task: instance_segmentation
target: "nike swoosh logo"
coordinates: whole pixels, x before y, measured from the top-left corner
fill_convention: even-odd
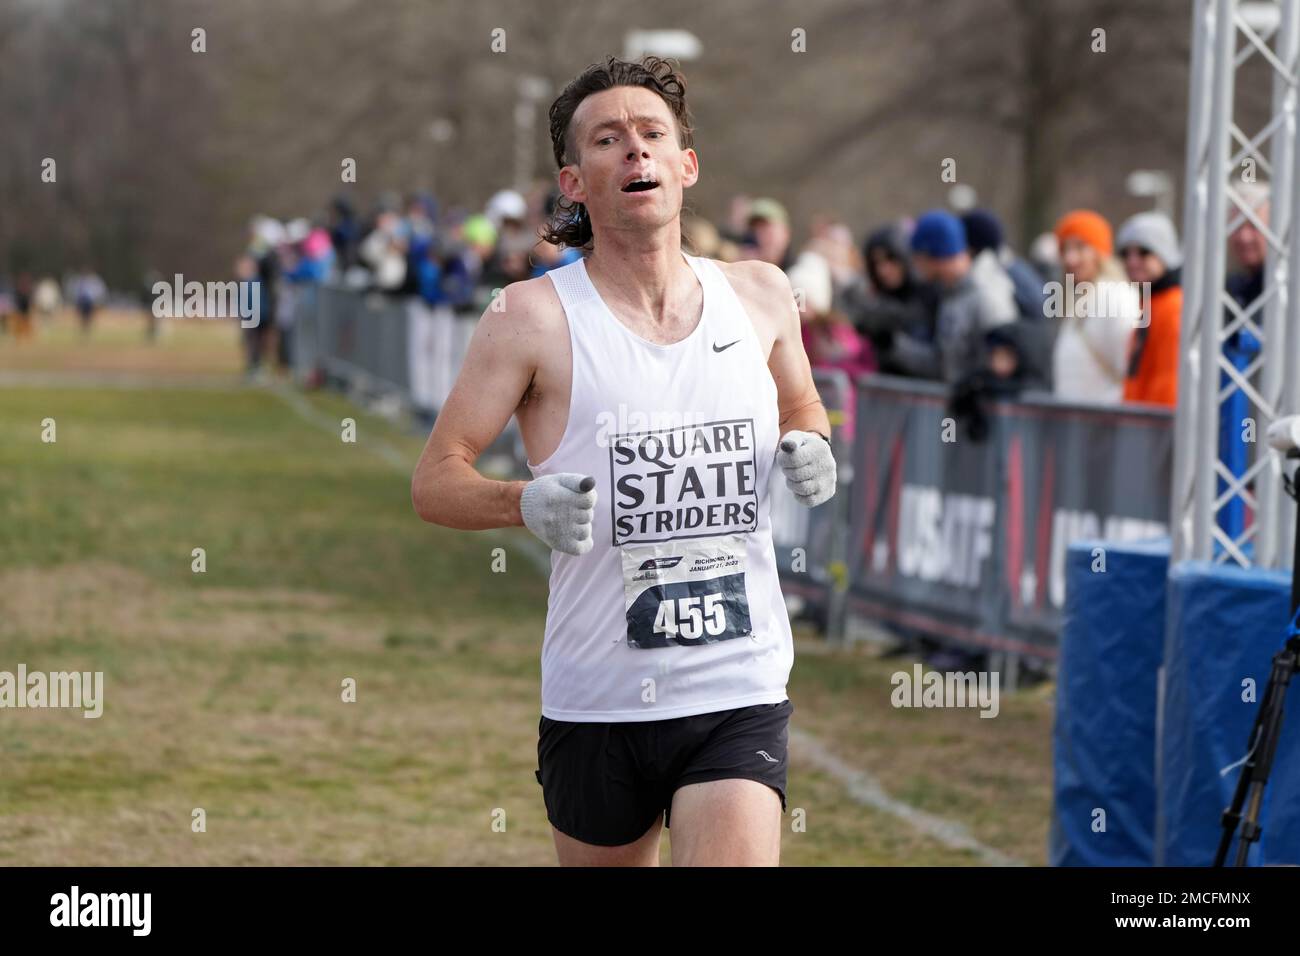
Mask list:
[[[713,350],[716,352],[721,352],[735,344],[736,344],[741,340],[736,340],[725,345],[720,346],[715,343],[713,345]]]

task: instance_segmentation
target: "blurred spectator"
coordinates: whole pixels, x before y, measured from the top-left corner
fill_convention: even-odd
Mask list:
[[[1058,301],[1061,321],[1053,352],[1052,379],[1056,396],[1069,401],[1115,404],[1122,400],[1130,337],[1141,314],[1140,300],[1113,258],[1112,227],[1101,215],[1089,210],[1074,210],[1061,218],[1054,229],[1060,248],[1065,281]],[[1049,298],[1048,308],[1055,310]]]
[[[933,341],[937,295],[933,287],[916,281],[912,271],[908,246],[911,231],[902,223],[882,227],[869,234],[864,245],[863,256],[865,275],[845,287],[839,294],[838,305],[862,336],[871,340],[881,371],[906,374],[907,370],[892,363],[892,347],[894,334],[903,332],[921,341]]]
[[[1226,286],[1228,293],[1241,307],[1246,307],[1262,294],[1264,283],[1264,270],[1267,252],[1267,242],[1263,234],[1247,217],[1230,235],[1228,241],[1229,251],[1237,267],[1228,276]],[[1239,185],[1237,190],[1263,226],[1268,226],[1270,219],[1269,196],[1268,187],[1255,183]],[[1233,218],[1238,214],[1234,206],[1229,208],[1229,217]]]
[[[722,237],[718,230],[709,220],[697,215],[688,214],[682,217],[682,238],[683,246],[689,254],[705,258],[710,258],[726,262],[735,262],[740,256],[740,251],[735,243]]]
[[[453,229],[452,240],[443,247],[440,261],[442,274],[440,286],[442,300],[456,313],[472,313],[477,309],[481,312],[480,300],[476,298],[476,291],[488,278],[485,269],[485,260],[490,259],[499,242],[498,232],[487,215],[475,214],[465,218]],[[426,298],[432,303],[434,299]]]
[[[106,285],[100,277],[90,269],[83,269],[80,273],[74,276],[71,283],[71,296],[78,314],[82,337],[89,335],[95,311],[103,302],[107,293]]]
[[[500,239],[498,227],[488,215],[476,214],[468,217],[462,222],[460,230],[461,240],[481,264],[492,254]]]
[[[262,376],[264,354],[272,323],[268,321],[266,313],[270,297],[267,293],[267,286],[261,279],[259,263],[252,255],[246,254],[237,260],[235,266],[235,277],[238,282],[254,283],[259,320],[256,325],[240,328],[245,352],[246,374],[250,380]]]
[[[848,374],[851,384],[857,375],[875,371],[876,365],[870,344],[862,339],[843,315],[833,310],[833,279],[830,265],[823,256],[814,251],[805,250],[787,273],[800,311],[802,341],[812,367],[840,369]],[[848,439],[852,436],[852,416],[854,403],[851,399],[846,403],[844,433]]]
[[[1058,240],[1053,232],[1045,232],[1036,237],[1031,244],[1029,250],[1029,263],[1038,275],[1040,284],[1044,282],[1056,281],[1061,275],[1060,253]]]
[[[487,221],[493,228],[496,238],[484,261],[482,282],[490,288],[503,288],[511,283],[526,280],[534,274],[534,266],[530,259],[531,255],[551,256],[551,251],[542,250],[533,231],[529,229],[527,221],[527,207],[523,197],[513,190],[501,190],[489,200],[486,213]],[[545,215],[549,216],[554,210],[558,195],[558,191],[546,194]],[[563,250],[552,246],[552,261],[557,260]]]
[[[527,205],[523,196],[515,190],[499,190],[489,200],[485,208],[485,215],[497,231],[522,230],[527,219]]]
[[[330,211],[329,237],[340,272],[344,272],[358,263],[357,251],[361,236],[361,226],[350,201],[346,196],[340,195],[333,200]]]
[[[748,233],[742,247],[742,256],[772,263],[787,271],[794,264],[791,252],[791,237],[788,216],[783,206],[774,199],[760,198],[750,202],[748,212]]]
[[[712,223],[700,216],[684,212],[681,218],[681,245],[689,254],[701,257],[717,259],[722,242],[720,233]]]
[[[834,292],[837,300],[843,290],[854,284],[863,275],[863,264],[861,254],[856,247],[851,230],[848,225],[826,214],[820,214],[813,217],[810,226],[810,237],[803,250],[816,252],[825,259],[831,271]]]
[[[720,231],[722,238],[733,243],[738,247],[742,246],[749,238],[749,227],[750,209],[752,201],[748,195],[738,194],[732,197],[729,203],[727,221]]]
[[[988,402],[999,399],[1013,399],[1028,391],[1050,391],[1042,356],[1050,350],[1050,325],[1040,319],[1022,319],[995,327],[985,335],[986,360],[982,366],[956,383],[949,401],[949,411],[963,426],[968,437],[977,442],[985,440],[990,430]]]
[[[33,280],[29,273],[24,272],[19,274],[15,283],[13,296],[14,306],[12,329],[13,334],[16,341],[22,341],[29,340],[33,333],[33,324],[31,315],[33,291]]]
[[[398,244],[404,251],[406,260],[403,280],[398,290],[403,294],[412,296],[419,294],[421,264],[427,260],[435,239],[438,211],[436,202],[428,194],[414,194],[407,199],[404,215],[398,229]]]
[[[243,282],[256,282],[259,319],[257,325],[242,329],[245,346],[247,375],[251,378],[261,377],[265,367],[263,363],[277,322],[277,288],[280,277],[280,250],[287,239],[287,230],[278,220],[258,215],[250,225],[250,237],[246,254],[236,262],[236,278]]]
[[[277,322],[277,358],[280,368],[287,369],[292,365],[292,345],[295,327],[303,315],[315,308],[319,285],[327,281],[333,272],[335,260],[335,251],[330,235],[325,229],[312,225],[307,219],[299,219],[289,223],[285,245],[281,246],[279,263],[284,281],[279,283],[276,314]]]
[[[1014,307],[1018,315],[1025,318],[1043,318],[1043,304],[1045,299],[1044,280],[1029,263],[1015,254],[1005,242],[1003,226],[998,217],[988,210],[975,209],[962,217],[971,253],[974,259],[973,271],[979,284],[981,274],[987,274],[985,281],[1001,295],[1001,283],[994,277],[999,273],[1006,276],[1011,284]]]
[[[58,283],[49,277],[39,279],[33,290],[31,303],[36,312],[43,318],[48,320],[62,307],[63,300]]]
[[[985,301],[997,314],[1007,309],[1005,298],[1009,288],[1015,317],[990,329],[984,336],[985,356],[981,366],[955,383],[948,411],[962,423],[968,438],[983,442],[990,432],[988,404],[994,400],[1018,398],[1025,391],[1050,391],[1052,325],[1044,320],[1045,284],[1034,268],[1019,258],[1005,245],[1002,224],[994,214],[985,210],[973,210],[962,217],[973,259],[972,273],[986,285]]]
[[[1121,227],[1117,236],[1117,245],[1129,282],[1150,284],[1147,320],[1132,332],[1123,401],[1157,404],[1173,407],[1177,402],[1177,380],[1180,356],[1180,324],[1182,293],[1180,279],[1182,258],[1175,226],[1160,212],[1146,212],[1131,217]]]
[[[405,232],[400,215],[393,211],[381,211],[376,218],[374,229],[362,240],[359,250],[360,261],[371,269],[375,286],[381,290],[396,293],[402,289],[406,280],[407,264]]]
[[[971,259],[971,279],[981,297],[981,306],[985,315],[998,324],[1014,321],[1019,313],[1017,305],[1015,285],[999,257],[1002,240],[1001,224],[989,212],[973,211],[965,214],[962,220]]]
[[[914,265],[921,278],[935,285],[939,295],[933,341],[924,341],[906,333],[894,334],[890,353],[891,361],[911,374],[955,384],[985,364],[985,337],[990,330],[1009,321],[1011,317],[990,311],[971,275],[972,265],[964,229],[960,220],[944,210],[932,210],[918,219],[910,241]]]
[[[805,250],[799,257],[788,273],[800,310],[803,342],[811,364],[815,367],[839,368],[853,375],[875,371],[876,365],[869,342],[862,339],[843,315],[833,310],[832,277],[829,265],[819,253]]]

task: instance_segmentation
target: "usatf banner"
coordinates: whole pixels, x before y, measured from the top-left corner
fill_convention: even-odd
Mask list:
[[[1054,658],[1064,596],[1064,554],[1070,541],[1087,537],[1118,541],[1157,537],[1166,534],[1172,453],[1172,415],[1163,409],[1066,405],[1046,397],[990,404],[986,440],[973,441],[948,412],[948,390],[941,385],[867,375],[858,381],[852,482],[847,556],[851,608],[864,616],[973,647]],[[1095,560],[1104,568],[1104,551]]]

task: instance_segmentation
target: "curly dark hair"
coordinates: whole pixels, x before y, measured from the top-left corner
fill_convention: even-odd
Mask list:
[[[588,96],[618,86],[640,86],[652,90],[666,102],[676,120],[680,148],[686,149],[694,146],[692,116],[685,100],[686,84],[684,75],[668,60],[653,55],[644,57],[638,62],[625,61],[612,56],[590,66],[566,86],[549,108],[549,126],[557,169],[576,159],[570,136],[571,120],[580,103]],[[584,249],[591,248],[593,234],[590,219],[584,204],[572,202],[561,195],[541,231],[541,238],[553,244]]]

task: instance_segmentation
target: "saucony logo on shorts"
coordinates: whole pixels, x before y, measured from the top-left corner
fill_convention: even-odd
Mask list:
[[[716,352],[721,352],[735,344],[736,344],[741,340],[736,340],[721,346],[715,343],[713,345],[713,350]]]
[[[765,751],[761,750],[756,752],[756,754],[762,757],[769,762],[781,762],[776,758],[774,758]]]

